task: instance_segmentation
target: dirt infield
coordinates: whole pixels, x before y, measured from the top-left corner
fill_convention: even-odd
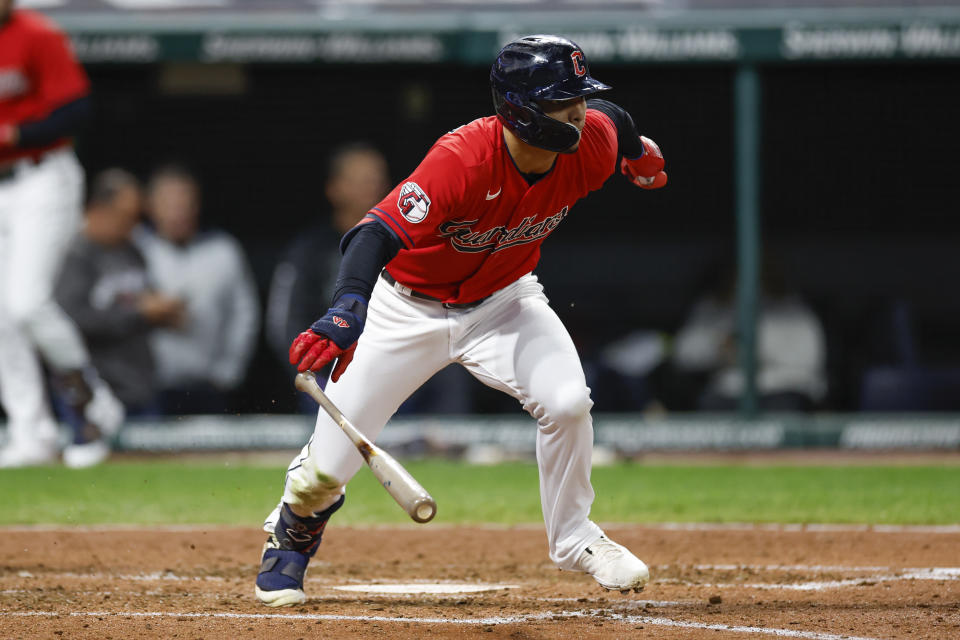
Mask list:
[[[257,605],[252,592],[263,533],[250,529],[80,530],[0,529],[0,639],[88,639],[107,640],[161,638],[217,640],[343,638],[587,638],[729,639],[786,637],[818,640],[903,638],[941,640],[960,637],[960,528],[867,530],[853,528],[737,527],[607,527],[610,536],[634,548],[651,566],[653,580],[643,594],[626,596],[600,590],[587,576],[557,571],[546,558],[544,535],[540,528],[444,528],[431,525],[398,529],[330,529],[307,577],[308,602],[303,606],[276,610]],[[474,593],[390,594],[340,590],[336,587],[365,588],[374,582],[386,589],[410,583],[417,589],[489,586],[492,590]]]

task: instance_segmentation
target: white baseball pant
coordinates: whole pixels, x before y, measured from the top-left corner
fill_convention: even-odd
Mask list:
[[[78,328],[53,299],[55,281],[70,242],[80,227],[82,215],[83,171],[72,150],[62,149],[48,153],[37,162],[22,160],[15,165],[13,175],[0,183],[0,399],[8,416],[10,442],[40,441],[55,442],[58,430],[45,397],[45,384],[36,351],[56,370],[82,369],[90,360]]]
[[[540,476],[540,493],[551,558],[561,569],[573,569],[582,551],[603,533],[588,517],[594,494],[590,481],[593,430],[590,409],[592,404],[579,358],[568,332],[550,307],[535,276],[529,274],[497,292],[474,309],[445,309],[441,304],[405,295],[379,278],[370,301],[366,323],[353,360],[339,382],[325,387],[330,400],[369,438],[374,441],[400,404],[432,375],[452,362],[460,363],[482,383],[516,397],[537,422],[536,450]],[[364,461],[351,442],[335,423],[321,409],[312,438],[288,469],[283,500],[299,511],[320,511],[335,502]]]

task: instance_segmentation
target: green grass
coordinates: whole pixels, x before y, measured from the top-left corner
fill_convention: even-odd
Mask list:
[[[814,466],[656,465],[622,464],[594,469],[593,480],[597,495],[592,517],[599,522],[796,522],[899,524],[960,523],[960,466]],[[176,463],[146,460],[76,471],[58,467],[0,471],[0,525],[29,524],[213,524],[258,525],[280,497],[283,468],[207,462]],[[494,467],[469,467],[449,461],[408,462],[407,467],[437,499],[439,523],[540,523],[537,469],[533,464],[507,464]],[[338,523],[405,523],[409,520],[364,468],[349,486],[347,503],[337,517]]]

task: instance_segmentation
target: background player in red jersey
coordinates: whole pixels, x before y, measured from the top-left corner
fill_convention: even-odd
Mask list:
[[[84,467],[102,460],[109,452],[104,436],[120,427],[124,408],[91,369],[89,356],[77,327],[53,300],[54,282],[70,241],[81,224],[83,172],[73,152],[70,138],[90,116],[89,81],[72,54],[65,36],[45,18],[31,11],[13,9],[11,0],[0,0],[0,398],[8,417],[8,443],[0,453],[0,467],[36,464],[54,461],[59,453],[57,430],[48,405],[37,351],[46,361],[77,425],[73,443],[63,451],[65,464]]]
[[[649,579],[647,567],[627,549],[609,540],[588,517],[594,494],[589,480],[593,437],[590,396],[575,347],[532,272],[538,261],[540,243],[558,227],[576,201],[599,187],[618,169],[637,186],[656,189],[666,183],[663,158],[655,142],[637,135],[631,117],[615,104],[585,97],[611,88],[590,76],[583,52],[574,42],[555,36],[527,36],[504,46],[493,65],[491,79],[496,116],[481,118],[438,139],[418,168],[342,239],[343,256],[332,308],[292,343],[289,359],[303,372],[337,359],[326,394],[371,439],[375,438],[403,400],[438,370],[456,361],[482,382],[514,396],[536,420],[541,500],[551,559],[562,569],[587,572],[607,589],[640,591]],[[268,534],[256,587],[258,599],[277,607],[304,601],[303,576],[329,518],[343,504],[345,485],[362,464],[360,454],[322,410],[313,436],[288,469],[282,501],[264,524]]]

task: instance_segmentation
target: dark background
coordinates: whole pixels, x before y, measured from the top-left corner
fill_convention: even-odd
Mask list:
[[[786,278],[817,310],[827,329],[831,391],[825,409],[857,410],[861,371],[873,364],[903,364],[888,324],[906,314],[916,341],[918,362],[937,366],[960,363],[960,315],[957,200],[960,93],[957,64],[882,64],[762,66],[761,217],[765,251],[779,262]],[[322,193],[325,155],[338,144],[357,139],[370,140],[387,154],[394,182],[406,177],[436,138],[454,127],[492,112],[486,68],[455,66],[293,66],[253,65],[222,70],[241,80],[223,96],[169,86],[170,67],[88,65],[97,104],[95,122],[79,140],[78,153],[89,174],[119,164],[145,177],[151,168],[168,159],[186,162],[199,173],[204,187],[204,222],[233,232],[247,249],[263,298],[279,251],[305,226],[328,213]],[[592,74],[615,87],[607,97],[631,111],[640,131],[658,141],[665,155],[671,184],[659,192],[643,192],[616,177],[581,203],[545,244],[538,272],[557,311],[570,328],[586,360],[603,344],[634,328],[676,331],[694,299],[717,276],[717,265],[732,254],[735,237],[732,66],[616,66],[593,67]],[[294,406],[288,373],[261,345],[237,409],[261,412]]]

